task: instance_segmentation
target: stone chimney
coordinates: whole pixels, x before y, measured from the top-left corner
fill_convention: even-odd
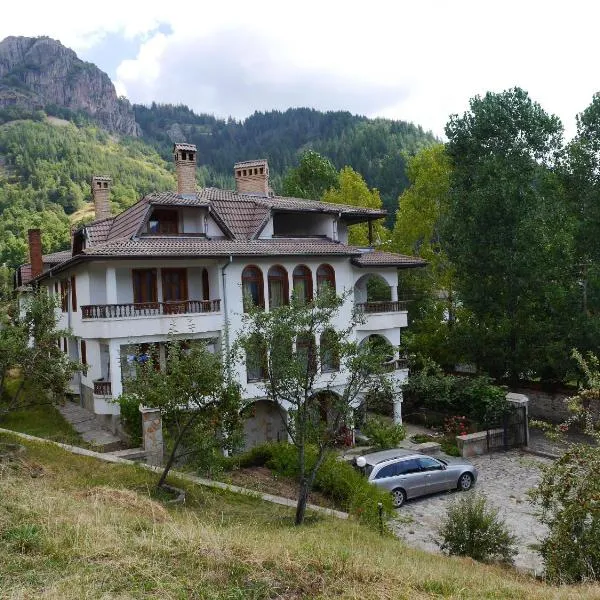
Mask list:
[[[268,196],[270,191],[269,186],[269,174],[268,163],[266,159],[259,159],[255,160],[235,163],[234,168],[234,173],[236,184],[236,189],[238,193],[264,196]]]
[[[197,149],[194,144],[182,143],[175,143],[173,151],[177,181],[177,188],[178,194],[187,195],[193,195],[197,193],[196,182],[196,157]]]
[[[43,270],[42,245],[41,240],[41,229],[29,229],[28,232],[29,249],[31,269],[32,277],[35,278],[42,274]]]
[[[107,218],[111,216],[110,199],[110,189],[112,181],[110,177],[94,175],[91,183],[93,200],[95,208],[95,219],[98,220]]]

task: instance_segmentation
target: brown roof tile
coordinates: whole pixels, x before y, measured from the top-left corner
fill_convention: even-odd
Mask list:
[[[130,207],[114,218],[114,221],[107,236],[107,240],[111,240],[123,238],[130,238],[138,232],[150,208],[150,204],[147,196]]]
[[[94,245],[106,241],[109,232],[116,217],[110,217],[102,220],[95,221],[86,225],[85,228],[88,238],[89,245]]]
[[[383,267],[392,266],[408,268],[413,267],[423,267],[428,263],[419,257],[414,257],[400,254],[377,251],[368,251],[360,254],[361,255],[350,260],[353,264],[360,267]]]

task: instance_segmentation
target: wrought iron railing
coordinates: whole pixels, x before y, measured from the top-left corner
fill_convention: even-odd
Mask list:
[[[97,395],[111,396],[112,394],[111,381],[97,380],[93,382],[94,388],[94,394]]]
[[[87,305],[81,306],[82,314],[83,319],[125,318],[130,317],[151,316],[220,312],[220,299],[215,300],[189,300],[162,302],[110,304],[98,305]]]
[[[407,301],[378,301],[376,302],[370,302],[360,303],[356,305],[357,309],[358,309],[365,313],[378,313],[383,312],[383,313],[407,311]]]

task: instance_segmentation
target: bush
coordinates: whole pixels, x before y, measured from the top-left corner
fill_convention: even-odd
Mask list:
[[[383,503],[385,516],[391,516],[393,512],[391,497],[388,493],[372,485],[356,470],[348,463],[339,459],[334,452],[329,452],[316,476],[314,488],[329,498],[341,509],[349,512],[354,515],[362,522],[374,527],[378,526],[378,502]],[[256,447],[232,459],[231,463],[240,467],[265,466],[280,475],[297,479],[299,474],[297,450],[292,444],[271,442]],[[317,456],[316,447],[307,447],[307,469],[311,468]]]
[[[485,562],[495,560],[511,564],[514,556],[517,552],[516,542],[517,538],[510,533],[503,520],[499,517],[498,510],[487,506],[485,497],[475,494],[469,494],[450,506],[438,532],[442,539],[438,544],[442,550],[451,555],[468,556],[476,560]]]
[[[406,433],[405,428],[401,425],[387,423],[383,420],[379,418],[369,418],[363,428],[364,434],[369,437],[372,445],[379,450],[383,450],[397,447],[400,442],[405,439]]]
[[[138,398],[132,395],[123,395],[116,399],[120,407],[120,415],[121,423],[125,431],[130,438],[130,442],[133,447],[140,446],[143,440],[142,419],[139,409],[140,402]]]

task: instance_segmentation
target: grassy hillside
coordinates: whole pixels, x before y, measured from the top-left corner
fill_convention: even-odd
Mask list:
[[[317,598],[387,599],[458,598],[465,599],[506,598],[527,600],[569,598],[582,600],[600,597],[600,587],[552,588],[514,571],[480,565],[468,560],[443,558],[408,548],[394,538],[383,538],[355,523],[312,517],[305,527],[294,528],[289,510],[246,497],[200,488],[188,488],[188,504],[181,508],[169,507],[149,493],[156,476],[139,468],[101,463],[93,459],[70,455],[57,447],[27,443],[28,452],[20,462],[0,467],[0,597],[62,599],[99,598],[186,598],[255,600]],[[13,439],[5,435],[0,441]]]
[[[69,247],[69,215],[92,217],[91,212],[84,210],[90,199],[90,179],[93,174],[105,174],[113,177],[113,210],[119,210],[128,206],[149,191],[174,189],[175,181],[169,165],[150,147],[139,140],[128,139],[118,140],[102,130],[91,126],[78,127],[65,121],[54,119],[42,121],[13,121],[0,126],[0,263],[7,262],[13,266],[22,262],[26,255],[25,233],[29,227],[42,227],[44,235],[44,251],[49,252]]]

